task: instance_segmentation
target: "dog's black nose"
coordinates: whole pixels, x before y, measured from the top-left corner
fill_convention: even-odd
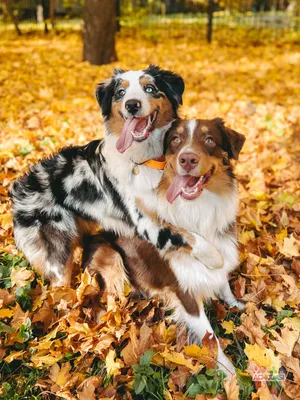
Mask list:
[[[135,99],[131,99],[126,101],[125,106],[126,110],[133,115],[134,115],[138,112],[141,107],[141,102],[139,100]]]

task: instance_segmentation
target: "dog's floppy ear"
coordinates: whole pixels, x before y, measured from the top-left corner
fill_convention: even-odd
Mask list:
[[[119,75],[125,72],[124,70],[120,69],[114,69],[113,76],[102,83],[98,84],[96,88],[96,93],[95,91],[96,98],[102,110],[102,114],[105,118],[110,116],[112,100],[114,93],[115,88],[117,81],[117,75]]]
[[[111,111],[112,99],[112,98],[114,94],[115,83],[114,78],[110,78],[102,83],[98,84],[96,88],[96,92],[95,93],[97,101],[101,108],[103,117],[109,117]]]
[[[165,93],[171,103],[176,114],[177,115],[178,106],[182,104],[182,97],[185,87],[183,78],[179,75],[171,71],[165,70],[160,69],[159,66],[151,65],[144,71],[148,74],[154,77],[157,86],[159,90]]]
[[[220,118],[217,118],[213,120],[218,126],[222,134],[223,143],[222,146],[223,148],[228,154],[229,159],[234,158],[232,159],[238,160],[239,154],[243,146],[246,139],[245,136],[229,128],[228,128],[224,125],[224,121]]]

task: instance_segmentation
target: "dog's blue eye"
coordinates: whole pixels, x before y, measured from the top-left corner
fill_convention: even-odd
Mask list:
[[[117,93],[118,97],[123,97],[125,94],[125,90],[124,89],[120,89],[120,91],[119,89]]]
[[[153,87],[149,85],[150,86],[146,86],[145,91],[148,93],[153,93],[154,92],[154,88]]]

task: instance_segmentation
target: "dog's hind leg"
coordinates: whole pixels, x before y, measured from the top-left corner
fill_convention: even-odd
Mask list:
[[[245,308],[245,304],[242,302],[236,299],[236,298],[232,292],[228,281],[227,280],[221,288],[218,294],[219,298],[225,302],[229,307],[236,307],[241,310]]]
[[[28,260],[45,278],[49,279],[53,285],[60,286],[70,286],[73,267],[73,253],[75,240],[74,231],[63,229],[52,221],[47,223],[26,227],[16,223],[14,229],[14,234],[17,247],[22,251]]]
[[[191,336],[189,337],[199,339],[195,340],[201,343],[207,332],[210,334],[210,339],[216,338],[217,345],[218,349],[217,364],[219,368],[225,372],[229,379],[231,375],[235,375],[235,368],[231,362],[224,353],[207,317],[204,309],[203,302],[197,302],[194,299],[194,305],[192,309],[186,307],[186,305],[181,301],[181,305],[179,305],[178,314],[178,320],[185,323],[188,328]],[[195,306],[197,304],[198,309],[197,313]]]

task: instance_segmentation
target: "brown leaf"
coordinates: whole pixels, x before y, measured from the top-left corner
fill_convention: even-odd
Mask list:
[[[12,286],[22,287],[26,285],[27,283],[32,281],[34,277],[34,275],[33,271],[29,270],[25,267],[20,267],[22,268],[16,268],[12,269],[10,277],[11,279]]]
[[[227,398],[229,400],[239,400],[239,386],[237,382],[237,378],[238,377],[234,376],[229,380],[228,379],[224,381],[224,388],[226,392]]]
[[[97,388],[101,385],[103,379],[99,376],[91,376],[85,380],[81,383],[77,390],[78,399],[81,400],[97,400],[95,392]]]

